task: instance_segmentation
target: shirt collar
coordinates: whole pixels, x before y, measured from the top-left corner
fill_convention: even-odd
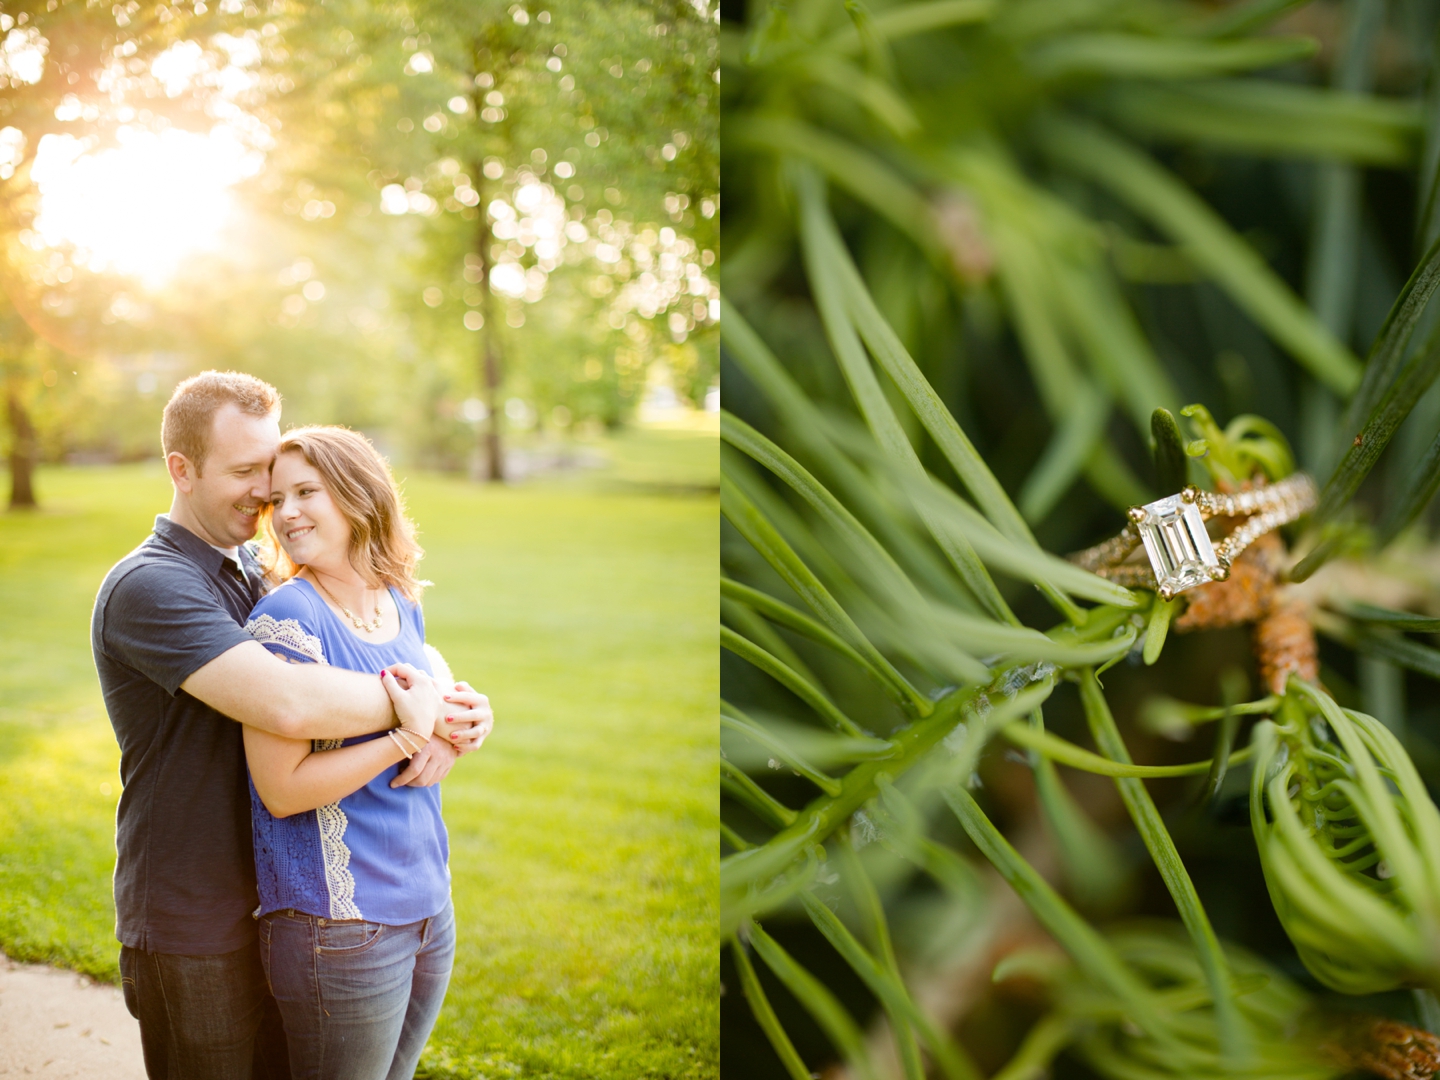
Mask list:
[[[174,522],[165,514],[158,514],[155,519],[154,534],[204,569],[208,574],[217,575],[229,557],[185,527]]]
[[[243,569],[238,547],[232,548],[221,548],[215,545],[210,545],[216,550],[222,554],[225,558],[239,566]]]

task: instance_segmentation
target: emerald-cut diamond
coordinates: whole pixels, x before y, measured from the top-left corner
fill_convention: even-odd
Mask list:
[[[1215,580],[1221,573],[1219,562],[1208,534],[1199,507],[1178,494],[1143,506],[1132,517],[1153,569],[1160,594],[1167,599],[1184,590]]]

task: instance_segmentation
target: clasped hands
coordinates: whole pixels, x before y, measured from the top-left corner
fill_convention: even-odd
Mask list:
[[[382,675],[382,681],[393,702],[396,714],[406,728],[429,735],[428,743],[411,758],[407,767],[391,782],[390,786],[429,786],[443,779],[459,756],[479,748],[493,729],[494,717],[488,698],[463,681],[447,686],[407,663],[390,665]]]

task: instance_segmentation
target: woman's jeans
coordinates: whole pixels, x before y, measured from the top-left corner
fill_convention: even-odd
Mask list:
[[[441,1008],[452,967],[455,948],[454,908],[448,903],[439,915],[409,925],[391,926],[356,920],[334,921],[286,909],[260,918],[260,956],[284,1021],[294,1080],[410,1080]]]

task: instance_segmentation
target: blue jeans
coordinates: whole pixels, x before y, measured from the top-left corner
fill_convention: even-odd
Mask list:
[[[442,912],[431,918],[398,927],[357,920],[330,920],[291,910],[277,911],[260,918],[260,956],[279,1007],[289,1045],[291,1069],[295,1080],[410,1080],[440,1010],[451,973],[455,948],[454,908],[448,903]]]
[[[124,999],[131,1014],[139,1020],[146,1071],[151,1080],[280,1080],[289,1075],[284,1033],[274,1000],[268,992],[258,950],[252,945],[232,953],[201,956],[163,954],[122,947],[120,961]]]

